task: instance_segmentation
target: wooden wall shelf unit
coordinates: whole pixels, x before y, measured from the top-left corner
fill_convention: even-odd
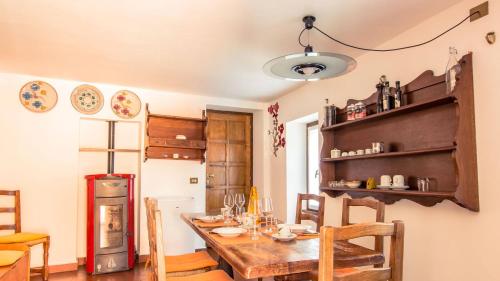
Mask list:
[[[432,71],[426,71],[408,84],[402,87],[405,105],[397,109],[380,113],[376,112],[377,92],[363,101],[367,106],[367,117],[347,122],[346,108],[337,110],[336,125],[322,128],[323,142],[320,165],[321,175],[321,190],[331,196],[336,197],[346,193],[355,198],[370,196],[389,204],[405,198],[426,206],[432,206],[445,200],[449,200],[472,211],[479,211],[479,206],[474,109],[472,54],[467,54],[460,61],[463,70],[457,77],[457,81],[454,91],[450,94],[446,93],[445,75],[435,76]],[[383,174],[392,175],[400,174],[405,176],[406,183],[411,187],[406,190],[366,189],[366,180],[372,176],[378,181]],[[371,148],[371,142],[385,142],[385,153],[336,158],[330,158],[330,151],[334,148],[346,151]],[[336,187],[329,187],[328,182],[342,180],[360,180],[364,182],[360,188]],[[429,192],[418,191],[416,180],[419,177],[431,179]],[[355,104],[361,100],[349,99],[346,105]]]
[[[205,159],[206,143],[206,127],[207,121],[204,109],[202,112],[202,118],[194,118],[152,114],[149,111],[148,104],[146,104],[146,138],[145,157],[144,162],[148,159],[190,160],[195,160],[204,163]],[[186,140],[176,139],[177,134],[186,136]],[[178,158],[173,157],[174,154],[179,154]]]

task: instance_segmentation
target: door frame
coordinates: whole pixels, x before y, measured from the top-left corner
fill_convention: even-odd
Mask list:
[[[317,119],[316,121],[310,122],[306,124],[306,132],[305,130],[306,138],[306,148],[305,146],[306,152],[306,193],[308,194],[310,193],[309,178],[309,128],[316,126],[318,126],[318,130],[319,128],[319,122]],[[317,211],[317,208],[311,207],[308,199],[307,204],[307,210]]]
[[[233,115],[246,115],[250,117],[250,145],[251,143],[250,152],[250,175],[251,173],[250,182],[250,187],[252,187],[254,182],[254,171],[253,167],[254,161],[254,134],[253,130],[254,126],[254,113],[252,112],[240,112],[221,110],[208,109],[206,110],[207,114],[207,123],[206,130],[207,140],[206,145],[208,150],[209,143],[208,138],[208,122],[210,122],[208,117],[208,113],[212,112],[213,113]],[[206,157],[205,177],[208,177],[208,157]],[[207,194],[205,194],[205,201],[206,203],[206,198]],[[205,190],[206,188],[206,181],[205,183]],[[205,208],[206,210],[206,205]]]

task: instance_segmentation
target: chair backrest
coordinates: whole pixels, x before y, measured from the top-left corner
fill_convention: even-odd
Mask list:
[[[336,228],[329,226],[322,227],[320,233],[320,252],[318,278],[319,281],[388,281],[402,281],[404,242],[404,225],[402,221],[393,221],[393,223],[364,223]],[[334,245],[335,241],[342,241],[367,236],[391,236],[391,242],[389,264],[389,268],[364,268],[340,275],[334,276],[335,266],[334,260],[335,250]]]
[[[319,232],[324,223],[324,215],[325,197],[312,194],[301,194],[299,193],[297,197],[296,215],[296,219],[295,223],[300,224],[304,220],[310,220],[315,222],[317,227],[317,231]],[[302,204],[304,200],[313,200],[318,202],[318,209],[316,210],[308,209],[304,209]]]
[[[13,196],[14,198],[14,207],[0,207],[0,213],[14,213],[15,220],[15,224],[10,224],[0,225],[0,230],[14,230],[15,232],[16,233],[21,232],[21,210],[20,195],[20,191],[18,190],[0,190],[0,196]]]
[[[385,204],[379,201],[366,199],[357,199],[343,198],[342,221],[342,226],[347,226],[352,224],[350,221],[350,207],[354,206],[354,207],[358,206],[365,207],[372,209],[376,211],[376,215],[375,222],[379,222],[383,223],[385,220]],[[384,242],[384,237],[380,236],[375,236],[375,250],[379,252],[383,252]],[[383,266],[381,264],[376,266]]]
[[[145,198],[147,220],[148,236],[150,252],[151,272],[153,281],[166,281],[165,256],[163,246],[163,238],[162,219],[160,210],[158,210],[158,204],[156,199],[152,198]]]

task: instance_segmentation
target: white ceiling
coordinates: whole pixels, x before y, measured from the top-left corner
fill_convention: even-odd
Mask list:
[[[343,40],[368,47],[373,47],[460,0],[353,0],[349,1],[275,0],[186,0],[182,1],[166,0],[87,0],[83,1],[59,0],[0,0],[0,71],[20,73],[59,78],[125,85],[185,93],[255,100],[269,100],[303,84],[295,82],[276,80],[265,75],[262,70],[263,63],[275,57],[302,50],[297,43],[297,36],[302,27],[301,17],[308,14],[316,15],[319,27]],[[313,33],[311,39],[316,51],[342,52],[354,56],[360,55],[355,51],[345,49]]]

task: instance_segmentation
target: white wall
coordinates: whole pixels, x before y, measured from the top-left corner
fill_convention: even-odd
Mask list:
[[[82,237],[77,234],[78,225],[85,216],[78,215],[79,127],[80,114],[72,108],[69,97],[71,92],[80,82],[4,73],[0,73],[0,86],[2,101],[2,110],[0,110],[0,187],[5,188],[20,188],[22,195],[22,228],[27,231],[45,232],[51,234],[50,265],[59,264],[74,263],[84,252]],[[117,119],[111,111],[109,104],[111,96],[117,91],[124,88],[134,91],[141,99],[143,103],[149,102],[151,112],[156,113],[200,118],[202,109],[214,105],[245,109],[254,112],[255,118],[254,134],[256,155],[262,155],[254,160],[254,184],[263,187],[268,169],[263,150],[268,137],[263,135],[268,125],[264,117],[265,105],[261,103],[183,94],[120,86],[90,83],[99,88],[104,94],[106,103],[101,112],[91,117]],[[149,160],[142,165],[142,196],[195,195],[199,210],[204,210],[204,201],[205,165],[192,161]],[[19,90],[25,83],[32,80],[43,80],[52,84],[59,94],[58,105],[48,113],[38,114],[28,111],[20,104],[18,96]],[[141,221],[141,254],[148,253],[145,217],[142,212]],[[33,265],[40,264],[41,256],[38,251],[33,254]],[[199,177],[199,185],[189,185],[189,177]],[[139,116],[134,119],[143,123],[144,109]]]
[[[386,74],[391,81],[399,80],[406,84],[427,69],[434,70],[436,74],[443,74],[448,58],[448,46],[456,46],[461,52],[473,51],[475,104],[480,200],[480,213],[474,213],[447,201],[430,208],[422,206],[407,200],[400,201],[386,207],[386,220],[403,219],[406,227],[404,266],[404,279],[409,281],[476,280],[498,280],[497,274],[500,230],[498,217],[500,213],[498,178],[498,171],[500,167],[500,147],[497,140],[500,132],[500,122],[498,122],[498,105],[500,101],[498,86],[500,67],[500,42],[489,46],[484,39],[486,33],[492,31],[500,32],[500,1],[490,1],[490,15],[475,22],[466,24],[442,38],[424,47],[393,53],[369,53],[358,57],[358,67],[354,72],[338,78],[317,82],[313,82],[278,99],[280,106],[280,122],[286,122],[322,109],[325,97],[338,106],[344,107],[348,98],[364,99],[375,91],[374,86],[381,74]],[[481,0],[466,0],[429,19],[379,47],[394,47],[422,41],[447,28],[468,14],[470,8],[484,1]],[[279,158],[271,160],[273,196],[282,196],[285,189],[285,154],[280,150]],[[326,205],[326,224],[340,226],[341,212],[341,198],[328,198]],[[361,221],[374,218],[372,213],[358,211],[353,214],[356,221]],[[349,41],[355,41],[356,37],[354,33],[350,38],[343,38]],[[335,50],[334,42],[330,50]],[[282,212],[281,217],[287,217]]]

